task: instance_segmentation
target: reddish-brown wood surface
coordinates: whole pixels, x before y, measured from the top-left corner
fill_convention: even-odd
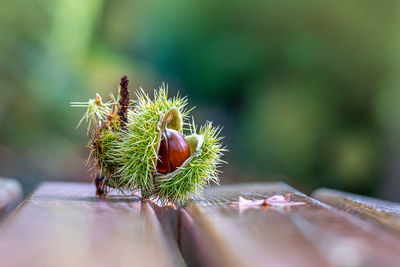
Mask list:
[[[180,246],[185,260],[192,266],[348,266],[400,266],[400,236],[386,230],[305,196],[287,185],[280,183],[270,184],[260,183],[224,186],[210,188],[204,191],[204,199],[199,199],[187,204],[180,214]],[[239,196],[251,199],[260,199],[269,197],[276,194],[285,194],[292,192],[293,201],[304,201],[306,205],[287,208],[275,207],[255,207],[251,208],[227,205],[232,201],[237,201]]]
[[[14,180],[15,179],[4,178],[0,178],[0,220],[3,220],[12,209],[14,209],[22,199],[22,190],[21,186],[18,181]]]
[[[166,238],[154,211],[148,203],[137,199],[111,198],[107,200],[102,200],[94,197],[94,186],[89,184],[69,183],[43,183],[38,190],[17,209],[4,223],[0,229],[0,265],[9,267],[18,266],[52,266],[94,266],[185,266],[176,245],[172,240]]]
[[[325,188],[321,188],[313,192],[312,196],[317,199],[325,203],[343,210],[351,214],[377,223],[400,232],[400,203],[396,203],[368,197],[358,195]]]
[[[204,199],[196,199],[187,203],[183,208],[176,210],[135,198],[111,198],[104,200],[94,197],[94,186],[89,184],[71,183],[43,183],[31,197],[24,201],[0,227],[0,266],[97,266],[240,266],[398,266],[400,262],[400,236],[397,232],[354,216],[310,198],[283,183],[265,183],[233,185],[209,188],[204,191]],[[240,196],[250,199],[264,199],[276,194],[284,195],[292,192],[292,201],[302,201],[307,205],[287,207],[249,207],[228,205],[228,202],[237,201]]]

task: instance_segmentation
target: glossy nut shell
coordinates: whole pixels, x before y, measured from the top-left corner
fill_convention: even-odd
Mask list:
[[[164,174],[166,174],[174,171],[183,164],[184,161],[190,157],[190,148],[187,142],[183,136],[178,132],[172,129],[166,128],[163,132],[158,155],[157,168],[157,172]]]

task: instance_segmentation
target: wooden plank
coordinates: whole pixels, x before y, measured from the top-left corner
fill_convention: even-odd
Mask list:
[[[0,220],[3,220],[19,203],[22,199],[22,188],[20,184],[17,180],[8,178],[0,178]]]
[[[155,213],[149,204],[138,199],[111,198],[106,200],[99,199],[94,197],[95,190],[93,185],[76,183],[43,183],[37,191],[16,210],[0,228],[0,266],[90,266],[184,266],[183,260],[179,253],[177,245],[166,239]]]
[[[176,243],[179,238],[179,234],[180,234],[178,230],[179,218],[179,208],[173,208],[170,206],[161,206],[153,202],[151,206],[156,214],[162,228],[165,236],[169,239],[174,241]]]
[[[313,197],[323,202],[347,212],[351,214],[377,223],[400,232],[400,203],[391,202],[344,192],[325,188],[321,188],[312,193]]]
[[[374,225],[312,199],[282,183],[260,183],[252,184],[233,185],[220,187],[211,187],[204,192],[204,199],[198,199],[186,205],[180,216],[180,245],[182,253],[189,266],[398,266],[400,259],[400,238]],[[289,207],[257,207],[249,208],[228,205],[229,202],[237,201],[240,196],[250,199],[264,199],[276,194],[284,195],[292,192],[292,201],[306,201],[306,205]]]

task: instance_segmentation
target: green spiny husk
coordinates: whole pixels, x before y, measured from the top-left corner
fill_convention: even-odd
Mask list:
[[[188,199],[193,194],[200,196],[203,188],[213,182],[218,184],[219,180],[218,176],[219,174],[218,166],[223,162],[220,158],[225,150],[221,144],[222,137],[218,137],[220,130],[219,128],[214,128],[211,122],[209,122],[200,128],[198,135],[200,135],[204,137],[203,143],[199,151],[194,152],[190,161],[187,165],[179,169],[179,171],[174,176],[164,179],[161,178],[156,180],[156,188],[155,195],[162,200],[168,200],[176,202],[182,202]],[[196,134],[196,130],[193,122],[191,135]]]
[[[93,168],[95,172],[97,171],[100,175],[110,177],[114,174],[119,167],[115,159],[114,154],[115,149],[122,140],[121,132],[115,127],[109,126],[111,125],[107,125],[102,127],[98,130],[91,134],[91,138],[89,142],[89,148],[91,149],[91,153],[89,157],[95,161]]]
[[[94,164],[93,168],[96,173],[107,177],[107,185],[117,189],[122,192],[128,192],[134,189],[141,189],[142,196],[155,198],[163,202],[171,201],[182,202],[188,199],[192,194],[201,195],[201,190],[212,182],[218,183],[219,166],[222,162],[221,157],[225,150],[221,144],[220,129],[213,127],[210,121],[201,127],[197,134],[194,122],[187,122],[190,110],[186,110],[187,98],[178,96],[168,100],[167,88],[163,85],[155,91],[153,100],[142,90],[136,94],[137,99],[130,104],[132,108],[127,111],[127,121],[122,129],[119,121],[120,119],[117,115],[118,99],[105,103],[95,101],[103,108],[93,107],[93,99],[85,103],[73,103],[77,106],[86,106],[88,110],[84,118],[90,122],[93,118],[94,129],[90,134],[91,139],[89,145]],[[159,146],[161,139],[161,129],[163,120],[167,113],[173,116],[167,127],[177,130],[183,134],[184,128],[187,127],[191,135],[187,137],[191,150],[191,157],[174,172],[164,176],[157,173],[156,168]],[[202,142],[200,147],[193,149],[197,144],[195,139],[201,136]]]
[[[118,181],[117,187],[136,185],[142,192],[146,196],[150,195],[154,190],[153,174],[155,173],[156,169],[158,147],[161,140],[161,126],[162,120],[166,113],[173,108],[178,109],[183,118],[187,117],[187,112],[185,108],[187,104],[186,98],[175,97],[169,101],[166,90],[163,85],[159,90],[154,92],[154,102],[142,91],[137,94],[137,98],[131,118],[127,125],[127,130],[124,134],[123,140],[118,145],[116,152],[116,163],[121,165],[115,176]]]

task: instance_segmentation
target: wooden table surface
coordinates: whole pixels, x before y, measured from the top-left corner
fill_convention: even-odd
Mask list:
[[[355,216],[380,224],[380,225],[394,230],[400,233],[400,203],[396,203],[349,193],[325,188],[321,188],[312,193],[312,197],[313,197],[330,205],[336,207],[354,215]]]
[[[0,178],[0,221],[14,209],[22,199],[22,188],[18,181],[14,179],[6,178]]]
[[[394,229],[328,205],[306,196],[284,183],[264,183],[232,185],[208,188],[204,193],[204,198],[190,201],[180,208],[160,207],[151,202],[141,200],[137,198],[111,198],[104,200],[94,197],[94,185],[78,183],[43,183],[28,199],[24,201],[0,227],[0,266],[97,266],[291,266],[400,266],[400,234]],[[250,199],[264,199],[277,194],[285,195],[292,192],[292,200],[306,203],[305,205],[288,207],[260,206],[249,207],[228,205],[233,201],[237,201],[240,196]]]
[[[156,215],[150,205],[137,199],[110,199],[105,201],[94,197],[94,186],[90,184],[68,183],[43,183],[38,190],[17,209],[0,228],[0,266],[50,266],[91,266],[95,267],[108,266],[185,266],[176,244],[173,240],[166,239]]]
[[[308,197],[285,184],[279,183],[260,183],[213,187],[205,191],[205,199],[191,202],[181,212],[181,244],[184,258],[192,265],[205,266],[400,266],[400,236],[387,231],[340,210],[331,207]],[[287,208],[276,207],[260,207],[252,208],[227,205],[232,201],[236,201],[240,195],[250,199],[262,199],[277,194],[284,195],[291,192],[293,200],[306,202],[306,205]]]

